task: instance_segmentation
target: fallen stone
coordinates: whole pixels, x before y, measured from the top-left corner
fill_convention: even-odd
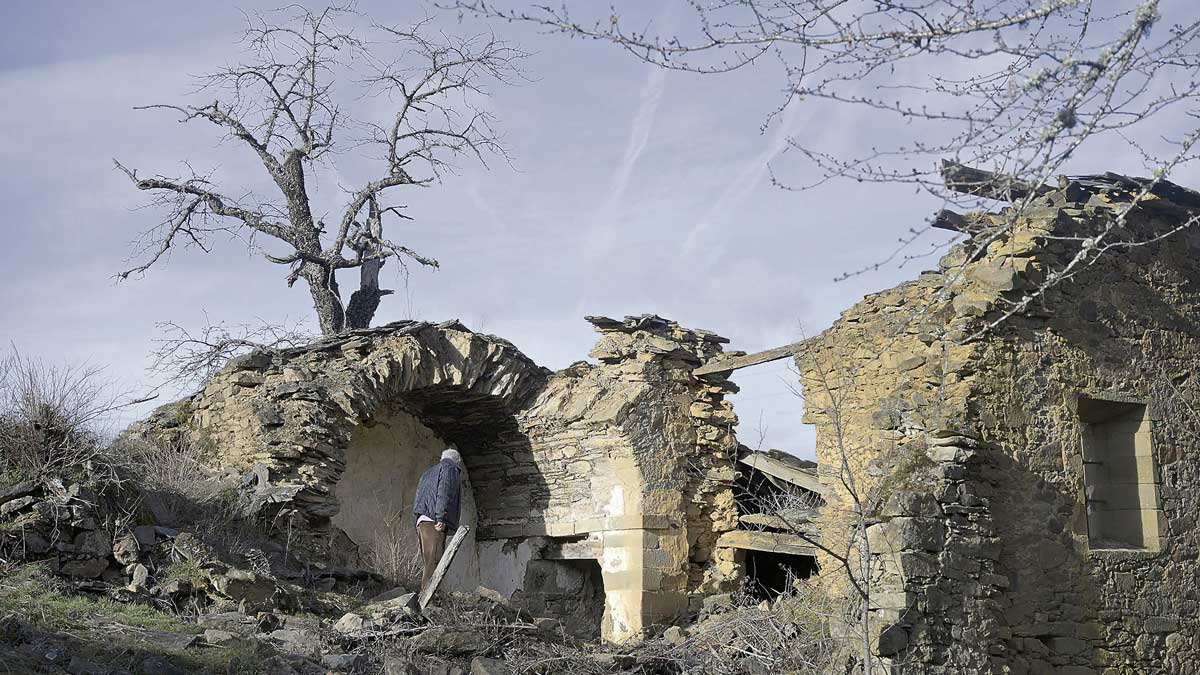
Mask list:
[[[106,558],[113,554],[113,544],[110,536],[106,532],[98,530],[81,533],[75,537],[74,544],[76,552],[84,556],[98,558]]]
[[[201,614],[196,619],[197,624],[203,627],[230,632],[245,632],[259,630],[256,618],[242,613],[234,611],[235,612],[222,612],[210,614]]]
[[[140,563],[136,563],[127,568],[127,573],[130,577],[130,585],[135,586],[142,587],[146,586],[149,578],[149,571],[147,567]]]
[[[55,566],[56,573],[66,576],[87,579],[93,579],[101,576],[108,567],[109,563],[106,558],[91,558],[83,559],[60,560]]]
[[[156,592],[161,597],[167,597],[172,599],[176,599],[190,595],[194,591],[194,586],[189,580],[178,579],[165,582],[156,588]]]
[[[318,636],[308,631],[295,628],[283,628],[262,635],[283,650],[290,653],[308,656],[320,656],[320,643]]]
[[[41,534],[37,532],[23,532],[21,535],[21,545],[27,555],[31,554],[40,555],[48,552],[52,546],[51,542]]]
[[[706,597],[703,601],[703,611],[707,614],[713,614],[729,610],[734,607],[734,602],[732,594],[725,593],[723,594],[717,594]]]
[[[276,583],[269,578],[255,572],[233,568],[222,574],[212,576],[211,580],[216,591],[222,595],[236,602],[243,603],[249,609],[266,609],[274,604],[270,601],[276,590]]]
[[[351,670],[357,666],[361,660],[361,656],[353,654],[329,654],[321,657],[321,665],[331,670],[342,671],[347,671]]]
[[[6,502],[0,505],[0,516],[6,516],[21,510],[33,504],[36,500],[30,496],[24,496]]]
[[[418,595],[415,593],[408,592],[380,603],[373,603],[364,608],[368,613],[375,617],[388,615],[401,614],[408,616],[414,616],[420,612]]]
[[[412,643],[413,650],[419,653],[439,654],[451,656],[463,656],[481,653],[487,651],[491,646],[490,642],[482,635],[475,631],[444,626],[435,626],[413,638]]]
[[[675,645],[683,644],[687,639],[687,635],[681,627],[677,626],[670,626],[663,632],[663,638],[669,643]]]
[[[35,483],[26,481],[17,483],[8,487],[0,488],[0,506],[19,498],[27,497],[37,490],[37,486]]]
[[[363,630],[370,623],[366,618],[356,613],[351,612],[343,615],[332,627],[334,631],[345,634],[357,632]]]
[[[483,586],[478,586],[476,590],[476,594],[483,599],[508,608],[513,608],[509,599],[499,592],[490,588]]]
[[[369,604],[382,603],[395,599],[410,593],[411,592],[403,587],[398,586],[381,593],[371,598],[368,602]]]
[[[152,548],[157,543],[157,535],[155,526],[144,525],[132,528],[132,533],[140,547],[144,549]]]
[[[138,562],[141,555],[141,547],[136,537],[132,534],[128,534],[119,538],[112,546],[112,555],[118,562],[124,565],[130,565]]]
[[[242,639],[240,636],[228,631],[216,629],[206,629],[202,635],[202,639],[206,644],[225,647],[232,646],[240,643]]]
[[[384,675],[425,675],[413,663],[403,656],[386,655],[383,661],[383,671]]]
[[[471,663],[470,675],[508,675],[509,671],[504,661],[498,659],[483,657],[475,657]]]

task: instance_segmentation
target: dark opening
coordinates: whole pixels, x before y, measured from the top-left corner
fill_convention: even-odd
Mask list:
[[[1152,448],[1151,422],[1145,404],[1079,398],[1078,413],[1083,426],[1083,470],[1089,541],[1093,549],[1118,548],[1160,548],[1160,505],[1157,488],[1158,478]]]
[[[598,560],[590,559],[574,560],[531,560],[527,568],[522,593],[522,601],[526,609],[536,617],[550,617],[560,619],[564,630],[572,637],[589,640],[600,638],[605,604],[605,594],[601,568]]]
[[[762,600],[773,600],[790,589],[792,581],[796,579],[806,579],[815,574],[817,570],[816,559],[812,557],[762,551],[746,551],[745,567],[748,583],[748,590],[753,597]]]

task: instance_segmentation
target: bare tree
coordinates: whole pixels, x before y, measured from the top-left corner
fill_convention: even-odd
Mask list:
[[[409,29],[372,24],[368,35],[341,25],[361,18],[348,5],[315,12],[294,4],[271,14],[248,16],[246,60],[203,77],[198,95],[212,96],[211,101],[192,104],[159,104],[141,108],[179,113],[181,123],[205,122],[257,157],[277,191],[272,197],[257,196],[245,189],[221,187],[212,176],[194,171],[183,177],[147,176],[116,162],[138,189],[149,192],[167,217],[137,240],[134,266],[116,275],[122,280],[143,273],[166,259],[175,248],[195,247],[207,252],[215,235],[237,236],[270,262],[288,267],[287,284],[306,282],[324,335],[369,326],[382,297],[393,291],[379,287],[379,271],[389,259],[436,267],[438,262],[388,238],[385,232],[388,220],[409,218],[393,200],[394,188],[426,186],[440,179],[460,156],[486,163],[488,155],[508,159],[492,114],[481,105],[490,83],[509,83],[520,76],[519,63],[526,54],[489,34],[460,38],[430,31],[427,20]],[[379,161],[377,177],[348,191],[346,206],[332,228],[314,215],[311,198],[314,164],[332,163],[341,149],[352,149]],[[351,117],[349,101],[366,95],[391,101],[394,113],[387,120],[359,121]],[[359,287],[344,305],[336,274],[343,269],[359,269]],[[283,253],[259,247],[263,238]],[[350,98],[338,95],[342,87],[356,90]]]
[[[657,32],[655,24],[582,2],[509,8],[491,0],[441,0],[440,6],[490,18],[530,23],[550,32],[610,42],[641,60],[672,70],[708,74],[776,64],[783,80],[780,99],[763,103],[769,125],[785,107],[817,104],[856,123],[867,141],[851,157],[822,144],[824,133],[791,137],[785,155],[802,159],[785,167],[782,156],[771,163],[773,181],[784,189],[808,189],[839,179],[912,185],[947,204],[974,210],[987,199],[1013,203],[1004,222],[969,218],[946,210],[902,232],[897,248],[885,258],[846,272],[842,278],[879,268],[882,264],[925,257],[948,245],[940,240],[917,246],[931,227],[960,230],[979,250],[1006,234],[1044,192],[1040,187],[1078,169],[1073,162],[1086,153],[1125,154],[1141,159],[1149,178],[1134,180],[1129,209],[1163,187],[1165,175],[1196,158],[1196,142],[1200,137],[1200,18],[1186,2],[1168,6],[1158,0],[1122,4],[1079,0],[757,0],[679,1],[691,18],[680,31]],[[1114,248],[1145,243],[1121,238],[1123,212],[1112,226],[1090,236],[1079,257],[1050,272],[1041,287],[1012,302],[1009,314],[1024,311],[1033,299]],[[975,166],[990,170],[966,179],[949,167]],[[953,226],[969,219],[974,227]]]

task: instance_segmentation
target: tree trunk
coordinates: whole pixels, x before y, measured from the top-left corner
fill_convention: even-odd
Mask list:
[[[383,296],[393,293],[392,290],[380,289],[378,283],[379,272],[387,260],[374,260],[363,263],[360,269],[360,288],[352,294],[346,312],[346,327],[350,329],[365,328],[369,327]]]
[[[333,335],[342,332],[345,328],[345,314],[340,297],[340,292],[333,271],[312,263],[305,263],[300,274],[308,284],[314,307],[318,317],[322,333],[326,335]]]

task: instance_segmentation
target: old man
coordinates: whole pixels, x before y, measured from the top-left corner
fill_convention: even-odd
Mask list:
[[[447,534],[456,531],[459,523],[461,488],[462,458],[456,449],[448,448],[442,452],[440,462],[425,471],[420,478],[414,502],[414,511],[423,567],[421,590],[426,588],[443,553]]]

